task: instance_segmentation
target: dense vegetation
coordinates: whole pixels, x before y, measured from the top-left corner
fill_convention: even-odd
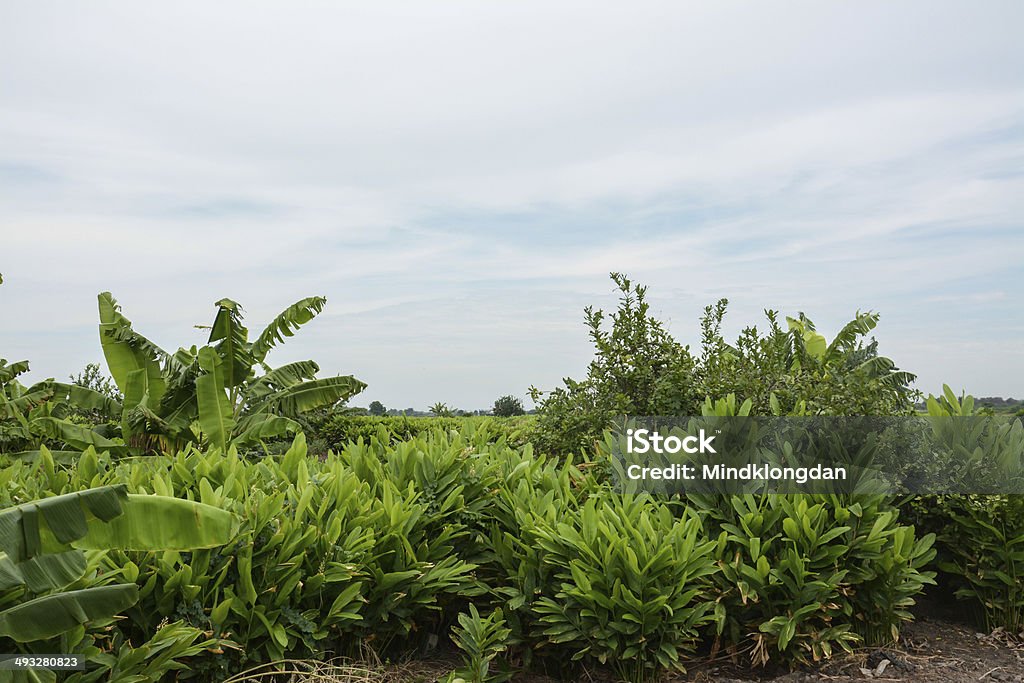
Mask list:
[[[0,638],[5,652],[82,652],[92,668],[68,675],[67,681],[221,680],[257,665],[297,658],[396,658],[455,650],[463,657],[450,680],[499,681],[525,669],[577,681],[583,669],[603,669],[626,681],[651,681],[701,658],[726,656],[751,666],[797,666],[863,645],[897,640],[922,589],[938,580],[977,611],[979,627],[1024,628],[1024,507],[1017,496],[947,496],[936,498],[819,494],[663,497],[615,492],[601,435],[614,415],[911,415],[916,409],[911,380],[867,338],[879,316],[860,313],[830,341],[802,313],[785,322],[768,310],[766,332],[748,327],[734,344],[722,339],[725,301],[706,309],[699,350],[678,343],[649,312],[645,289],[615,274],[622,297],[617,311],[585,313],[596,353],[587,376],[541,396],[538,416],[525,416],[511,395],[498,400],[495,411],[512,417],[454,417],[443,403],[431,407],[437,418],[407,417],[350,414],[343,402],[363,386],[351,377],[317,380],[312,361],[270,368],[266,352],[323,308],[322,298],[300,300],[251,342],[236,303],[221,299],[207,346],[166,353],[132,330],[109,295],[100,295],[101,341],[114,384],[92,369],[70,383],[19,384],[28,364],[0,362]],[[933,414],[964,416],[981,409],[948,391],[926,404]],[[53,604],[69,605],[48,628],[32,627]]]

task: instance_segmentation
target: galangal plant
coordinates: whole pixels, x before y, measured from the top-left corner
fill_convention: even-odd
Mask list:
[[[908,610],[925,584],[933,583],[934,573],[924,570],[934,555],[932,534],[917,539],[914,528],[897,524],[897,512],[883,496],[845,496],[809,494],[772,495],[690,496],[690,501],[719,533],[714,557],[721,571],[714,576],[725,617],[718,625],[716,646],[736,654],[745,653],[754,665],[763,665],[778,658],[801,664],[828,658],[837,650],[851,651],[857,643],[882,644],[896,640],[900,625],[913,617]]]
[[[1024,461],[1024,419],[1009,416],[981,417],[972,396],[958,397],[945,385],[941,397],[928,397],[927,408],[937,440],[952,454],[953,462],[945,470],[965,473],[967,477],[955,477],[950,488],[961,493],[916,499],[913,509],[922,522],[935,528],[938,535],[939,567],[959,599],[972,603],[979,626],[987,630],[1001,627],[1014,634],[1024,629],[1024,495],[1020,494]]]
[[[511,630],[507,626],[500,608],[496,609],[487,617],[482,617],[472,602],[469,606],[469,613],[459,613],[458,618],[459,626],[452,628],[452,642],[463,652],[463,666],[458,669],[445,679],[446,683],[501,683],[510,679],[512,673],[504,671],[496,672],[491,668],[496,657],[507,649],[507,645]]]
[[[266,361],[268,352],[323,310],[327,300],[321,296],[303,299],[284,310],[253,340],[242,321],[242,308],[231,299],[220,299],[206,346],[182,348],[170,354],[134,330],[109,292],[99,294],[100,340],[110,373],[124,397],[120,420],[123,440],[134,450],[145,452],[176,451],[195,441],[225,450],[231,445],[242,447],[298,432],[300,416],[315,409],[332,406],[360,392],[366,385],[351,376],[316,378],[319,367],[313,360],[293,362],[273,369]]]
[[[645,496],[590,498],[583,506],[554,521],[539,517],[528,534],[541,551],[540,562],[551,570],[552,580],[540,588],[543,595],[532,607],[538,618],[537,637],[546,650],[566,653],[572,660],[610,665],[622,679],[636,683],[656,680],[667,671],[685,670],[685,658],[695,652],[701,628],[717,618],[710,579],[718,570],[712,557],[715,542],[706,540],[701,520],[688,512],[679,520],[670,508]]]

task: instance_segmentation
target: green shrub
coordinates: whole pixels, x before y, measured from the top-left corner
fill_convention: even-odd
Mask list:
[[[753,325],[744,329],[734,344],[726,342],[721,331],[728,301],[723,299],[705,309],[701,322],[701,349],[699,355],[677,341],[651,313],[644,287],[617,273],[610,274],[621,295],[617,310],[607,317],[602,310],[585,309],[585,320],[595,353],[584,380],[565,379],[564,385],[545,395],[534,387],[530,391],[539,411],[531,439],[541,453],[564,454],[590,450],[614,416],[699,415],[704,401],[734,394],[740,402],[751,401],[751,414],[892,415],[912,414],[916,393],[908,388],[915,375],[897,370],[892,360],[878,355],[877,343],[865,337],[878,324],[878,314],[860,312],[829,341],[815,329],[814,323],[801,313],[797,318],[787,318],[783,329],[777,311],[766,311],[767,331],[761,333]]]
[[[463,433],[473,439],[482,438],[487,441],[497,441],[503,439],[510,445],[519,446],[526,444],[532,417],[522,416],[505,418],[485,417],[449,417],[361,416],[341,414],[332,416],[311,425],[312,431],[330,448],[336,451],[343,450],[348,444],[357,442],[361,439],[368,444],[374,440],[386,445],[401,442],[436,433],[446,434]]]
[[[956,597],[973,603],[979,625],[987,631],[1001,627],[1012,633],[1024,631],[1024,497],[1017,495],[963,496],[938,497],[929,511],[931,518],[943,525],[939,535],[940,559],[939,566],[953,585]]]
[[[543,552],[541,562],[552,569],[554,581],[535,605],[544,644],[566,649],[573,659],[608,663],[624,679],[635,682],[655,680],[666,670],[684,670],[683,658],[695,652],[700,627],[715,618],[709,576],[717,571],[711,555],[715,543],[705,540],[700,520],[693,514],[677,520],[666,506],[653,505],[648,498],[617,498],[591,499],[573,513],[558,521],[538,519],[531,534]]]
[[[608,667],[629,680],[648,680],[682,665],[706,646],[778,661],[797,662],[822,657],[857,642],[891,640],[918,590],[927,581],[928,537],[919,540],[911,527],[899,524],[892,504],[885,499],[786,496],[693,498],[689,503],[613,493],[601,462],[537,455],[530,444],[517,449],[474,418],[461,431],[433,430],[399,443],[372,437],[321,458],[310,457],[300,436],[282,456],[251,459],[190,448],[172,457],[117,459],[88,450],[68,468],[47,460],[13,463],[0,470],[0,499],[12,503],[50,494],[121,483],[130,491],[195,500],[232,511],[242,524],[234,544],[222,549],[159,552],[111,551],[94,561],[105,577],[123,576],[138,586],[141,601],[105,634],[94,634],[106,654],[119,655],[112,648],[143,648],[163,623],[178,622],[222,646],[224,653],[188,650],[188,673],[199,680],[218,680],[244,668],[290,657],[305,658],[373,652],[385,658],[438,646],[463,614],[501,610],[507,663],[580,675],[580,667]],[[705,408],[731,414],[747,410],[727,400]],[[481,646],[475,664],[493,660]],[[472,636],[463,622],[456,640]]]
[[[448,679],[453,683],[500,683],[509,679],[511,675],[506,672],[493,672],[490,665],[498,655],[507,649],[507,641],[512,630],[506,627],[501,609],[496,609],[487,618],[481,617],[475,605],[470,604],[468,614],[464,613],[458,615],[458,627],[453,628],[452,641],[464,654],[462,667],[454,672]]]
[[[900,623],[912,617],[907,610],[926,583],[933,583],[934,574],[923,569],[934,555],[932,535],[916,540],[914,528],[897,524],[897,510],[881,496],[850,497],[807,495],[692,496],[689,502],[711,521],[711,532],[718,535],[715,557],[722,571],[714,576],[725,616],[717,631],[726,649],[736,654],[754,638],[749,654],[752,664],[763,665],[779,656],[786,660],[803,663],[830,657],[837,648],[850,651],[855,643],[881,644],[897,639]]]

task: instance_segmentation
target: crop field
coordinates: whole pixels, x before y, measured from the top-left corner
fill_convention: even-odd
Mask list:
[[[99,344],[109,373],[21,384],[29,363],[0,361],[0,651],[23,657],[70,654],[82,665],[68,670],[0,670],[0,680],[87,681],[415,680],[482,683],[512,680],[651,682],[694,675],[717,663],[749,677],[818,668],[865,653],[901,647],[924,595],[969,618],[977,632],[1015,634],[1024,630],[1024,506],[1019,495],[812,493],[659,496],[615,488],[605,432],[613,415],[751,416],[916,415],[912,374],[900,370],[867,338],[879,317],[860,313],[830,341],[803,315],[782,321],[771,311],[765,333],[750,327],[733,343],[721,338],[724,300],[704,311],[700,352],[678,344],[648,312],[644,288],[616,274],[622,300],[612,316],[588,309],[588,328],[596,350],[587,377],[536,397],[536,416],[357,416],[348,406],[365,385],[354,376],[321,377],[313,360],[270,366],[270,353],[325,308],[319,296],[301,300],[252,334],[236,301],[220,299],[205,346],[164,350],[137,331],[110,294],[99,295]],[[985,415],[985,407],[948,390],[921,403],[928,414],[952,418]],[[1006,429],[982,441],[1019,466],[1024,426],[1009,416]]]

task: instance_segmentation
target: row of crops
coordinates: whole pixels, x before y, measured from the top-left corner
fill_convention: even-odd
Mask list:
[[[470,423],[462,430],[438,428],[404,441],[361,439],[322,459],[310,457],[302,434],[281,457],[249,458],[192,448],[167,457],[119,459],[89,449],[70,465],[56,464],[45,448],[38,462],[14,462],[0,470],[5,521],[15,509],[43,532],[41,550],[18,565],[25,582],[0,594],[0,631],[22,651],[84,653],[93,667],[66,680],[158,680],[173,673],[181,680],[220,681],[263,662],[343,655],[392,659],[454,649],[462,654],[461,678],[489,682],[528,669],[574,681],[583,668],[609,670],[627,681],[647,681],[705,657],[726,655],[752,665],[808,663],[863,644],[891,643],[907,620],[916,595],[937,579],[955,589],[994,624],[1021,628],[1024,513],[1012,497],[916,502],[900,508],[892,498],[801,495],[693,497],[686,501],[614,494],[599,463],[545,457]],[[116,550],[128,524],[105,534],[85,530],[112,524],[86,502],[82,532],[60,530],[74,516],[43,514],[29,520],[30,501],[81,491],[114,491],[132,501],[195,501],[196,528],[216,535],[226,522],[214,512],[231,514],[230,535],[214,545],[168,532],[146,542],[173,549]],[[91,618],[89,601],[80,606],[83,622],[54,634],[19,623],[17,612],[39,596],[130,587],[130,604],[117,604],[121,618]],[[28,577],[58,571],[40,558],[63,558],[76,553],[84,555],[72,581],[43,584]],[[926,508],[939,537],[908,523]],[[175,514],[155,508],[136,521],[138,526],[157,513],[172,528]],[[183,551],[189,542],[208,547]]]
[[[366,385],[352,376],[321,377],[313,360],[270,366],[267,355],[325,308],[321,297],[298,300],[251,338],[237,302],[221,299],[205,346],[166,351],[136,331],[109,293],[98,296],[100,346],[112,378],[21,384],[28,362],[0,363],[0,654],[76,653],[89,666],[60,674],[66,681],[241,681],[255,667],[338,657],[382,662],[439,657],[452,662],[447,679],[484,683],[535,672],[568,681],[599,671],[624,681],[649,682],[698,662],[725,658],[749,667],[793,667],[897,639],[924,591],[960,601],[982,629],[1024,630],[1024,503],[1014,495],[626,495],[615,490],[602,433],[615,415],[905,416],[914,413],[913,375],[898,369],[867,337],[879,316],[860,313],[828,341],[803,314],[782,324],[770,310],[766,333],[748,327],[734,344],[720,336],[725,301],[704,312],[699,355],[674,339],[648,312],[644,288],[614,274],[622,298],[608,330],[602,311],[586,310],[595,356],[587,376],[541,397],[536,418],[452,418],[352,417],[343,404]],[[990,460],[1021,469],[1024,426],[1010,417],[996,429],[965,434],[963,456],[984,476]],[[928,412],[954,421],[977,414],[975,403],[948,390],[927,402]],[[948,475],[947,460],[925,456],[901,477]],[[0,670],[0,680],[54,681],[57,673]],[[898,441],[882,445],[896,461],[906,454]]]

